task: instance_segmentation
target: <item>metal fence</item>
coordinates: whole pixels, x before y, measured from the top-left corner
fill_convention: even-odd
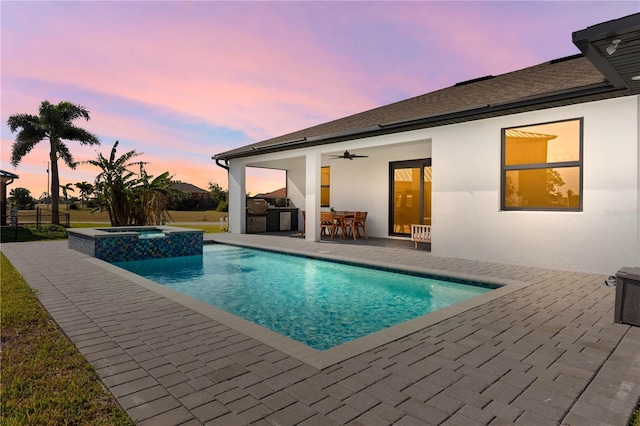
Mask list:
[[[41,225],[52,223],[53,213],[52,211],[43,209],[38,207],[34,210],[18,210],[16,218],[16,222],[14,225],[13,216],[9,215],[11,226],[17,226],[29,224],[35,224],[39,229]],[[59,212],[60,225],[70,228],[70,214],[68,213]]]

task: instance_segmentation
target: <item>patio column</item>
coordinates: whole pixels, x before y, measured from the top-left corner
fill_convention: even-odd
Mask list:
[[[308,241],[320,241],[321,232],[320,223],[320,187],[321,165],[321,154],[317,153],[308,153],[306,156],[306,162],[305,207],[306,213],[305,228],[305,239]]]
[[[246,168],[244,163],[237,163],[231,162],[229,166],[229,226],[229,232],[233,233],[242,234],[246,233]]]

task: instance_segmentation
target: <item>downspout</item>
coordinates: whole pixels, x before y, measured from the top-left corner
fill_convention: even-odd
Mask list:
[[[218,156],[213,156],[212,159],[215,160],[216,165],[226,170],[227,172],[227,179],[229,182],[229,170],[228,161],[229,160],[225,159],[225,164],[221,164],[219,159]],[[230,230],[230,218],[228,214],[227,215],[227,222],[226,224],[228,233]],[[228,197],[230,197],[230,194],[228,190]]]
[[[225,159],[225,164],[227,165],[224,165],[219,162],[221,160],[216,156],[210,157],[215,160],[216,165],[227,170],[228,173],[229,171],[228,160]]]

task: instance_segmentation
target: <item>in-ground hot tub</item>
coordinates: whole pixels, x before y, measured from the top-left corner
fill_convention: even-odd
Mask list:
[[[110,262],[115,262],[196,255],[201,255],[203,251],[203,230],[166,226],[132,226],[130,227],[95,228],[86,228],[68,229],[68,247],[93,257]]]

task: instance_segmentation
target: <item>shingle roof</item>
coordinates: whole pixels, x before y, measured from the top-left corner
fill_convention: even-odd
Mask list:
[[[265,152],[264,150],[280,150],[291,142],[297,143],[296,147],[306,144],[314,145],[313,138],[326,137],[323,143],[342,140],[355,136],[339,134],[362,131],[362,135],[376,133],[390,133],[389,128],[405,125],[411,125],[412,121],[425,120],[422,125],[415,123],[418,128],[469,120],[469,116],[484,117],[479,113],[498,115],[506,113],[510,106],[528,102],[534,104],[538,101],[538,106],[527,108],[532,109],[554,106],[548,100],[558,96],[574,94],[566,97],[576,97],[575,93],[585,90],[602,91],[603,86],[610,87],[606,79],[583,55],[576,55],[497,76],[463,83],[346,117],[225,152],[215,157],[222,158],[239,157]],[[468,117],[455,120],[454,115],[466,113]],[[428,125],[429,118],[434,120]]]
[[[573,41],[582,54],[556,60],[494,77],[490,76],[465,82],[443,89],[256,143],[225,152],[214,156],[215,160],[235,158],[308,146],[332,143],[359,138],[479,119],[616,97],[640,94],[640,12],[628,16],[594,25],[572,34]],[[618,48],[613,53],[606,50],[614,42]]]
[[[205,190],[188,183],[186,183],[178,182],[171,185],[171,189],[177,190],[188,193],[207,193],[209,192]]]
[[[286,196],[286,188],[280,188],[280,189],[267,193],[263,193],[255,195],[254,198],[285,198]]]

